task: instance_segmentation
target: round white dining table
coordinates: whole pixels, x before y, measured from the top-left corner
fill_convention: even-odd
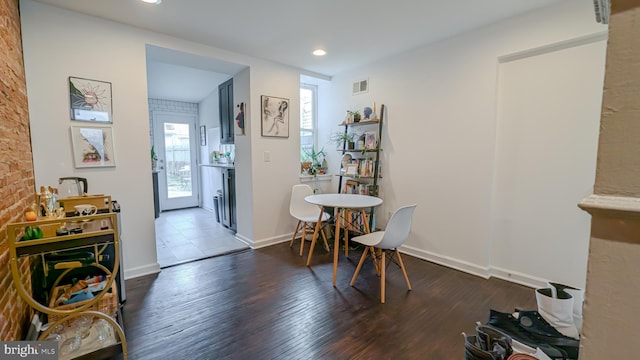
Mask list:
[[[340,224],[339,215],[341,209],[359,209],[361,214],[366,233],[370,232],[369,225],[366,220],[364,209],[376,207],[383,203],[382,199],[374,196],[354,194],[316,194],[305,197],[305,201],[317,205],[321,207],[320,216],[316,225],[306,265],[309,266],[316,241],[318,237],[322,221],[322,215],[325,208],[334,208],[335,227],[334,242],[333,277],[333,286],[336,287],[338,256],[339,252]]]

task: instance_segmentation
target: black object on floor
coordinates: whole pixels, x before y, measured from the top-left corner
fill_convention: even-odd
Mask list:
[[[491,309],[488,325],[495,327],[507,334],[513,339],[533,348],[539,348],[546,354],[553,359],[578,359],[579,340],[564,336],[556,331],[551,330],[552,326],[545,321],[536,311],[520,311],[518,319],[508,313],[504,313]]]

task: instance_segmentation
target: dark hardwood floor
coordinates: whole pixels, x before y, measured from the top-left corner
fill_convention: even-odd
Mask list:
[[[297,245],[290,249],[288,242],[257,250],[249,250],[224,256],[206,259],[164,269],[160,274],[127,280],[127,301],[123,309],[123,315],[130,359],[437,359],[462,359],[464,354],[462,331],[473,334],[475,321],[487,322],[490,308],[509,313],[515,308],[536,309],[534,290],[497,279],[488,280],[427,262],[407,255],[403,256],[413,288],[408,292],[399,268],[393,264],[388,268],[386,304],[379,302],[379,280],[370,261],[366,262],[354,287],[348,286],[361,252],[352,250],[348,259],[341,253],[338,269],[337,287],[332,287],[332,257],[318,245],[310,268],[305,266],[306,257],[299,257]]]

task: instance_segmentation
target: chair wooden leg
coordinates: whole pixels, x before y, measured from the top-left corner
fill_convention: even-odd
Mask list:
[[[348,252],[349,248],[348,243],[349,245],[349,231],[346,229],[345,228],[344,235],[344,242],[345,252],[345,256],[348,257]]]
[[[380,267],[378,259],[379,255],[377,257],[376,254],[377,253],[379,254],[381,250],[379,249],[376,250],[374,247],[370,247],[371,251],[370,252],[374,265],[376,274],[378,276],[380,276]]]
[[[398,250],[397,249],[395,250],[398,260],[398,262],[400,266],[402,271],[407,285],[409,290],[413,290],[412,289],[406,270],[400,254]]]
[[[318,233],[320,230],[322,219],[324,208],[321,208],[321,209],[318,220],[316,223],[314,233],[312,239],[310,248],[306,264],[306,266],[310,266],[310,263],[315,244],[316,241],[318,236]]]
[[[365,233],[370,233],[371,231],[369,225],[368,217],[367,216],[364,210],[361,210],[360,215],[365,229]]]
[[[323,239],[326,251],[328,252],[330,251],[329,247],[325,233],[321,227],[320,232]]]
[[[304,244],[306,236],[306,232],[308,225],[308,223],[307,222],[303,222],[302,227],[302,235],[300,245],[300,250],[299,255],[301,258],[303,254]]]
[[[350,283],[350,286],[353,286],[356,279],[367,256],[367,252],[369,251],[369,247],[365,247],[365,248],[358,264],[355,271]]]
[[[294,232],[293,236],[290,242],[290,246],[291,248],[293,244],[296,236],[299,230],[300,225],[302,221],[298,220],[295,231]]]
[[[386,271],[386,267],[385,262],[386,256],[384,250],[382,250],[381,263],[381,291],[381,303],[385,303],[385,289]]]

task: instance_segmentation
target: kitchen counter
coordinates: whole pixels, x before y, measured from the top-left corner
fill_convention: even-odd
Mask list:
[[[213,163],[209,164],[199,164],[199,166],[210,167],[215,167],[229,169],[233,169],[235,168],[234,164],[222,163]]]

